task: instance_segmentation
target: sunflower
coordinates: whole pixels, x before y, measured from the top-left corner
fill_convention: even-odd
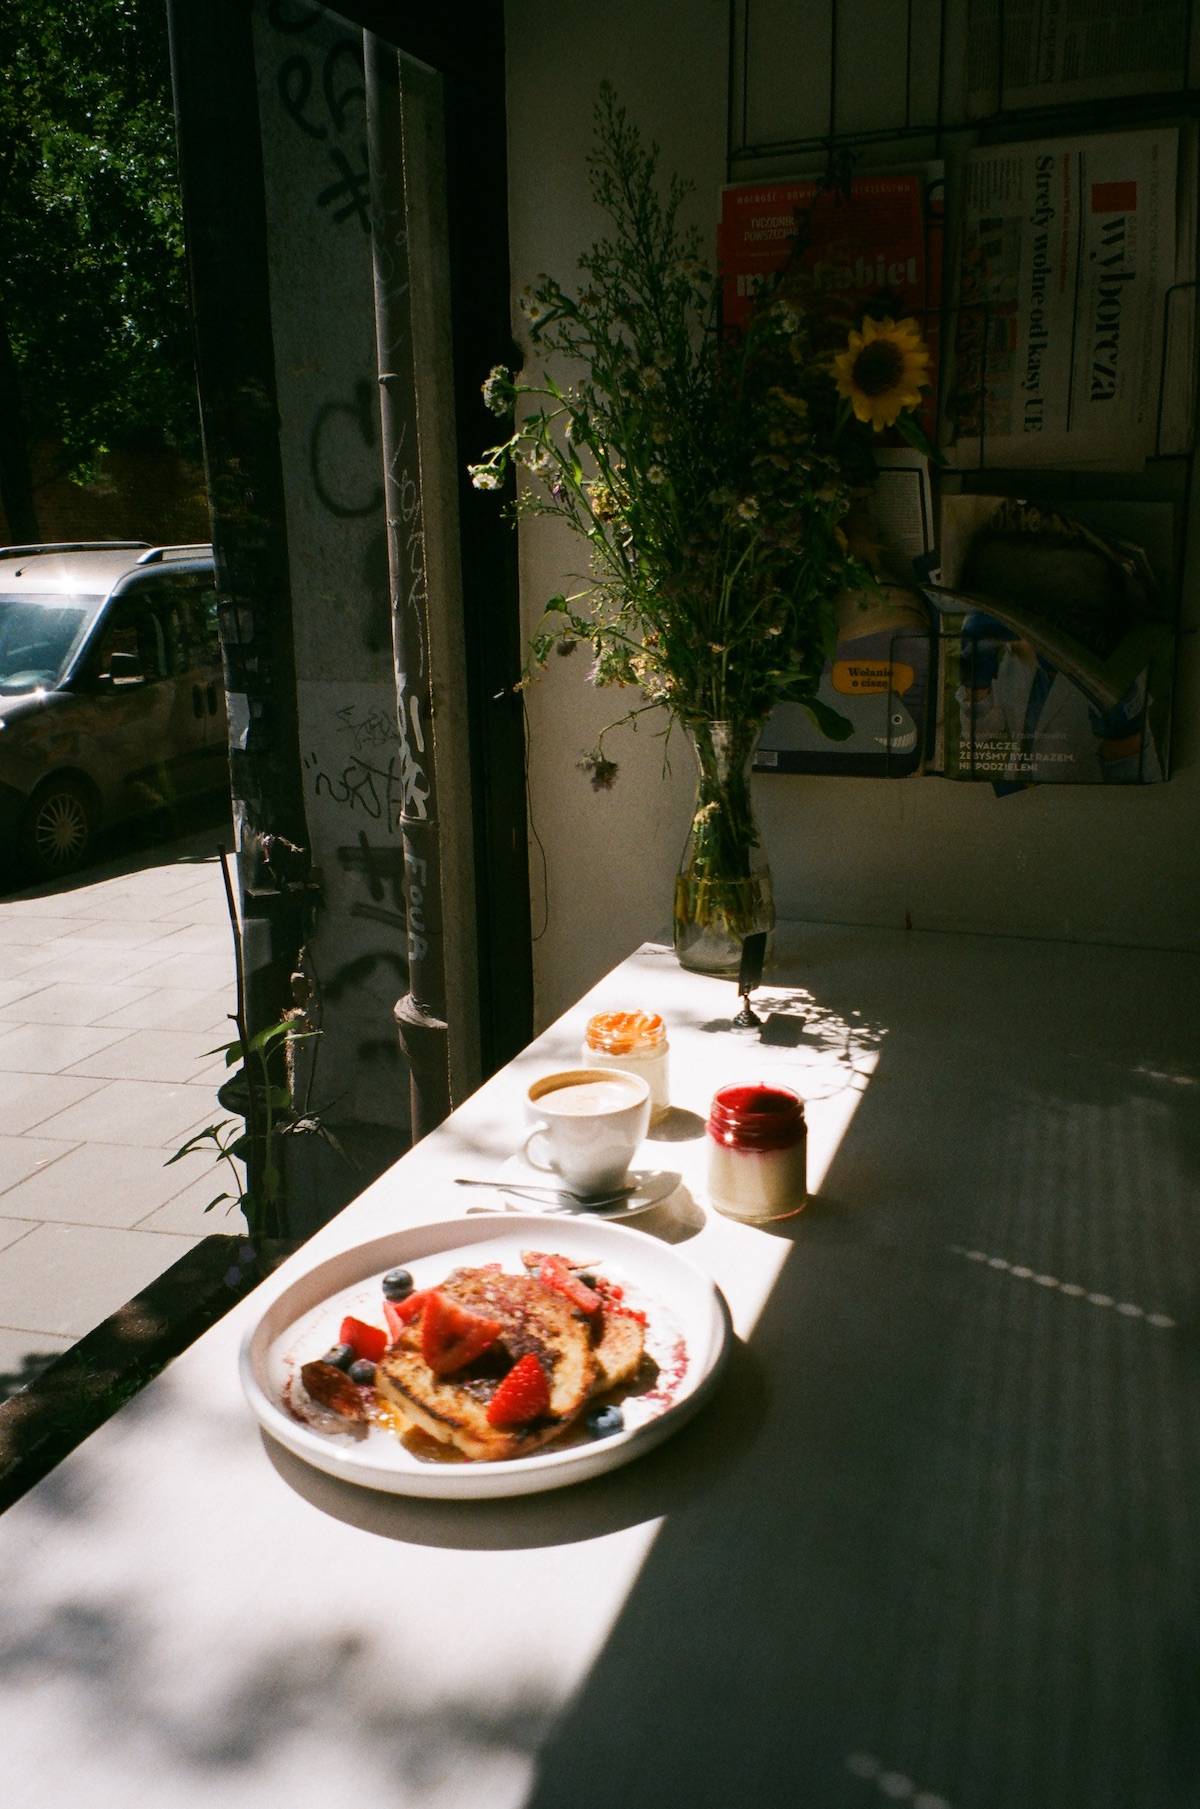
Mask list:
[[[866,317],[861,332],[850,331],[847,349],[834,359],[834,372],[838,394],[851,402],[855,416],[878,431],[895,423],[902,411],[919,406],[921,386],[927,385],[930,355],[921,338],[917,322],[910,317],[897,323],[890,318],[879,320]]]

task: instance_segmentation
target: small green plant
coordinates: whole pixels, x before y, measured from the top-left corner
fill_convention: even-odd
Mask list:
[[[224,1118],[196,1133],[168,1160],[168,1166],[199,1149],[214,1148],[218,1164],[227,1164],[236,1192],[221,1191],[204,1207],[206,1212],[225,1202],[239,1206],[252,1235],[277,1236],[283,1235],[284,1204],[282,1172],[278,1160],[278,1138],[302,1122],[293,1108],[291,1090],[272,1074],[271,1054],[281,1045],[320,1033],[296,1030],[296,1018],[291,1015],[247,1038],[241,1028],[235,1040],[209,1051],[205,1055],[223,1054],[227,1067],[239,1069],[218,1091],[219,1102],[241,1113],[241,1117]],[[256,1145],[261,1159],[252,1165],[257,1169],[256,1185],[244,1185],[239,1163],[249,1170]]]
[[[305,1027],[305,1013],[297,1007],[285,1012],[280,1020],[250,1035],[246,1020],[244,975],[236,905],[225,849],[219,855],[234,946],[237,990],[235,1010],[229,1015],[238,1033],[233,1040],[206,1053],[224,1056],[226,1067],[234,1071],[218,1090],[218,1102],[230,1115],[198,1131],[167,1160],[168,1166],[198,1151],[213,1149],[217,1164],[227,1167],[233,1189],[220,1192],[205,1206],[205,1212],[225,1203],[241,1209],[251,1238],[281,1238],[289,1235],[285,1179],[281,1158],[281,1141],[285,1136],[317,1135],[349,1163],[345,1150],[306,1100],[303,1110],[297,1108],[292,1050],[296,1043],[322,1034],[318,1028]]]

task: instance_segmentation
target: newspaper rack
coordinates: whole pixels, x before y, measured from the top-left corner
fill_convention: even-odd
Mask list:
[[[1079,58],[1079,38],[1065,49],[1040,33],[1050,14],[1043,0],[815,0],[804,20],[804,58],[781,71],[770,47],[779,9],[767,0],[730,0],[725,181],[773,183],[823,170],[825,180],[843,187],[856,172],[945,158],[951,178],[969,147],[1084,136],[1158,125],[1181,126],[1181,182],[1193,181],[1200,112],[1200,9],[1190,0],[1161,0],[1149,48],[1136,0],[1109,0],[1069,15],[1067,31],[1091,33]],[[1075,505],[1171,505],[1170,557],[1162,569],[1163,634],[1178,637],[1194,483],[1195,423],[1180,431],[1185,394],[1174,352],[1184,334],[1195,369],[1200,367],[1200,303],[1190,250],[1181,236],[1176,267],[1161,274],[1161,336],[1145,409],[1144,459],[1136,471],[1097,464],[1016,462],[1017,447],[993,465],[986,419],[977,443],[938,479],[942,493],[1029,496],[1069,511]],[[913,315],[941,329],[939,422],[953,391],[956,342],[964,321],[974,320],[980,345],[982,382],[987,382],[996,309],[985,300],[965,303],[954,291],[948,262],[945,296]],[[935,608],[928,628],[932,676],[925,772],[936,770],[938,728],[934,703],[955,636]],[[755,764],[759,772],[850,771],[852,766],[779,743]],[[885,740],[881,771],[891,778],[912,769]],[[1143,727],[1137,749],[1137,774],[1144,782],[1153,763]],[[869,27],[873,80],[863,83],[860,51]],[[1087,60],[1107,33],[1096,61]]]

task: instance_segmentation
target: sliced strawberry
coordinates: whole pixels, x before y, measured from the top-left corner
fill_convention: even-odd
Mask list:
[[[392,1343],[396,1342],[407,1325],[421,1313],[431,1290],[419,1290],[411,1293],[399,1301],[383,1300],[382,1309]]]
[[[500,1322],[462,1306],[437,1290],[430,1290],[427,1295],[421,1320],[421,1348],[423,1358],[435,1375],[446,1376],[459,1371],[494,1343],[502,1330]]]
[[[572,1273],[565,1259],[558,1255],[530,1252],[529,1256],[538,1259],[534,1275],[539,1282],[564,1296],[579,1311],[589,1316],[599,1313],[604,1305],[601,1296]]]
[[[351,1345],[357,1358],[363,1358],[377,1364],[385,1354],[388,1343],[387,1333],[381,1328],[371,1325],[352,1316],[348,1316],[342,1320],[339,1336],[339,1343]]]
[[[529,1352],[521,1357],[500,1383],[488,1406],[486,1418],[489,1424],[496,1427],[521,1425],[537,1419],[547,1412],[550,1400],[549,1384],[544,1370],[536,1354]]]

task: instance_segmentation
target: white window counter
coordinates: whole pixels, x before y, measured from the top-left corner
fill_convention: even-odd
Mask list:
[[[683,974],[668,950],[648,944],[615,971],[0,1518],[0,1799],[8,1808],[361,1809],[578,1809],[773,1804],[849,1809],[1170,1809],[1196,1800],[1200,1478],[1197,962],[1184,954],[791,924],[756,1000],[763,1037],[733,1036],[734,986]],[[237,1349],[272,1297],[324,1258],[406,1226],[460,1216],[494,1198],[455,1179],[496,1176],[522,1140],[521,1091],[539,1071],[577,1063],[584,1021],[602,1005],[659,1009],[670,1027],[672,1112],[644,1153],[682,1184],[631,1229],[670,1244],[718,1282],[731,1312],[735,1343],[720,1388],[676,1434],[636,1461],[573,1487],[499,1500],[426,1500],[368,1490],[320,1473],[262,1434],[240,1391]],[[758,1230],[705,1210],[703,1113],[716,1086],[741,1079],[783,1081],[807,1100],[811,1202],[801,1216]]]

